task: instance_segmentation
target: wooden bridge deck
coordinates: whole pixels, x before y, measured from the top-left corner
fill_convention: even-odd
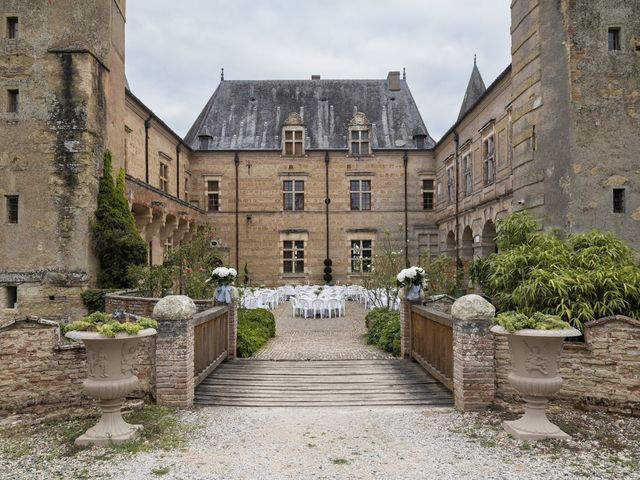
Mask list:
[[[453,406],[452,393],[422,369],[418,364],[403,360],[339,360],[317,361],[282,361],[236,360],[223,364],[197,386],[195,393],[195,405],[271,407],[397,406],[412,405],[437,406]]]

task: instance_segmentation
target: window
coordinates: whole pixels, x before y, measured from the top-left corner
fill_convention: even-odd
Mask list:
[[[12,39],[17,39],[18,37],[19,32],[18,27],[19,23],[18,22],[18,17],[7,17],[7,38]]]
[[[620,28],[609,28],[608,33],[608,49],[611,51],[616,51],[621,49],[620,34]]]
[[[300,240],[285,240],[283,243],[283,273],[304,273],[304,241]]]
[[[350,144],[351,145],[350,152],[351,155],[370,155],[369,140],[369,130],[350,130],[350,137],[351,135]]]
[[[371,210],[371,180],[350,180],[350,206],[351,210]]]
[[[207,135],[202,135],[198,136],[198,149],[201,150],[208,150],[209,148],[211,136]]]
[[[454,200],[455,195],[454,176],[454,169],[452,165],[451,167],[447,168],[447,201],[451,204]]]
[[[625,188],[613,188],[613,213],[625,213]]]
[[[8,94],[7,111],[11,113],[17,113],[19,110],[19,90],[15,89],[8,89]]]
[[[169,189],[169,181],[168,183],[169,176],[169,172],[168,165],[164,163],[160,162],[160,173],[159,177],[160,177],[159,181],[160,187],[161,190],[168,193]]]
[[[426,180],[422,180],[422,202],[423,210],[434,210],[434,179],[428,179]]]
[[[18,224],[19,216],[19,196],[15,195],[6,196],[7,223],[12,224]]]
[[[185,178],[184,181],[184,199],[185,201],[189,201],[188,193],[189,191],[189,178]]]
[[[351,271],[355,273],[366,273],[371,272],[372,264],[372,240],[351,240]]]
[[[283,183],[283,210],[304,210],[304,181],[298,180],[285,180]]]
[[[299,156],[303,155],[304,151],[303,147],[304,135],[302,130],[296,130],[286,129],[284,133],[284,146],[285,144],[284,153],[285,155],[294,156]]]
[[[493,184],[495,179],[494,162],[494,137],[490,135],[483,143],[484,163],[484,167],[483,171],[484,175],[484,184],[489,185]]]
[[[471,195],[473,188],[472,165],[471,155],[470,153],[463,156],[463,164],[464,186],[464,192],[466,196]]]
[[[5,308],[11,309],[15,309],[17,306],[17,286],[6,286],[5,289]]]
[[[207,198],[207,211],[219,211],[220,207],[220,199],[219,180],[207,180],[207,193],[206,191]]]
[[[422,233],[418,235],[418,239],[419,257],[421,261],[426,261],[428,262],[438,257],[439,253],[438,234],[434,232],[434,233]]]

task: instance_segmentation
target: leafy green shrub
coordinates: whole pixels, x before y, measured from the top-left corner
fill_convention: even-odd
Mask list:
[[[130,284],[133,287],[144,297],[161,298],[174,291],[179,273],[178,267],[167,265],[155,265],[151,266],[145,265],[133,265],[128,268],[128,276]],[[200,297],[191,297],[195,299]]]
[[[573,326],[583,331],[583,323],[602,317],[620,314],[638,318],[640,314],[640,268],[635,265],[631,249],[624,243],[614,238],[611,233],[596,231],[574,235],[565,241],[549,233],[538,232],[535,220],[526,212],[518,212],[497,222],[497,243],[501,249],[499,253],[475,261],[471,269],[472,276],[500,311],[514,311],[530,317],[536,312],[559,316]]]
[[[87,307],[89,315],[90,314],[97,311],[105,311],[105,296],[110,292],[114,290],[106,289],[89,289],[82,292],[81,295],[84,305]]]
[[[383,350],[391,353],[396,356],[400,356],[400,317],[399,312],[390,310],[386,308],[377,308],[370,311],[365,318],[365,321],[368,329],[367,338],[368,343],[376,345]]]
[[[531,317],[512,311],[499,313],[493,320],[493,324],[501,326],[511,333],[518,330],[527,329],[551,330],[562,329],[566,329],[571,328],[569,324],[556,315],[550,315],[539,312],[534,313]]]
[[[71,331],[82,331],[97,332],[108,337],[115,337],[117,333],[138,334],[142,329],[149,328],[156,328],[157,322],[151,318],[127,316],[115,318],[110,314],[103,312],[97,311],[76,321],[61,325],[61,333],[64,334]]]
[[[456,274],[457,272],[455,264],[455,260],[450,257],[442,254],[433,260],[429,258],[419,265],[425,270],[427,280],[425,292],[427,296],[443,294],[453,295],[457,279]]]
[[[255,309],[239,309],[238,314],[237,337],[237,355],[242,358],[249,357],[259,350],[271,337],[275,336],[276,327],[275,322],[275,318],[269,310],[259,308]]]
[[[146,263],[147,257],[147,244],[139,235],[134,218],[129,209],[124,193],[124,170],[120,171],[115,185],[112,176],[112,153],[107,149],[104,153],[104,161],[103,174],[100,180],[95,219],[92,223],[91,229],[93,246],[100,265],[100,271],[97,281],[99,288],[127,288],[129,284],[127,274],[127,268],[131,265],[140,265]]]

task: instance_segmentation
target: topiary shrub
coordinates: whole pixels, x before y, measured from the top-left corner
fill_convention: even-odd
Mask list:
[[[329,273],[325,273],[323,276],[323,278],[326,283],[330,283],[332,280],[332,275]]]
[[[370,311],[365,318],[365,321],[368,329],[367,338],[368,343],[376,345],[383,350],[391,353],[395,356],[400,356],[400,317],[399,312],[390,310],[386,308],[377,308]]]
[[[531,317],[536,312],[558,316],[582,332],[584,323],[595,319],[618,314],[640,318],[640,270],[634,261],[632,250],[608,232],[594,231],[570,236],[567,240],[563,240],[550,233],[539,232],[537,223],[528,212],[517,212],[497,222],[497,244],[501,250],[497,253],[475,261],[471,269],[472,277],[501,312],[512,311]]]
[[[100,270],[97,281],[99,288],[126,288],[130,286],[127,276],[127,268],[131,265],[138,265],[145,264],[147,260],[147,245],[138,233],[134,217],[130,211],[124,193],[124,171],[120,171],[115,185],[112,176],[112,153],[107,149],[104,154],[103,174],[100,180],[95,219],[91,227],[93,247],[100,265]]]
[[[237,347],[236,352],[238,357],[245,358],[252,356],[257,351],[271,338],[276,334],[275,318],[269,310],[259,308],[255,309],[238,309],[238,315],[237,338]]]
[[[332,265],[332,260],[330,258],[326,258],[324,261],[324,265],[327,267],[331,267]]]

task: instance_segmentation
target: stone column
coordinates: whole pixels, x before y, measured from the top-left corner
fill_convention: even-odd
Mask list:
[[[228,316],[228,359],[232,360],[236,358],[237,339],[237,331],[238,309],[238,299],[237,295],[232,296],[232,301],[229,305]]]
[[[458,410],[465,411],[478,410],[487,406],[493,402],[495,395],[494,340],[489,328],[495,313],[495,307],[479,295],[471,294],[459,298],[452,306],[451,313],[453,320],[453,344],[454,370],[453,377],[455,406]]]
[[[158,405],[181,407],[187,408],[193,406],[194,394],[194,331],[192,319],[196,312],[196,307],[194,303],[189,297],[180,295],[171,295],[161,299],[156,305],[153,312],[153,316],[158,322],[157,330],[155,367],[156,371],[156,400]]]

